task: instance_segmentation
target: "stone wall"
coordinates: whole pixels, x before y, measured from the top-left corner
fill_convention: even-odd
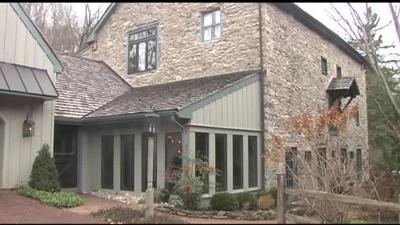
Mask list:
[[[230,3],[136,3],[132,4],[124,3],[119,4],[98,35],[97,50],[93,52],[93,58],[103,60],[132,85],[137,86],[168,82],[176,80],[199,77],[259,68],[259,41],[257,3],[244,3],[240,4]],[[158,22],[159,30],[159,66],[156,70],[127,75],[127,44],[128,32]],[[221,8],[222,30],[222,36],[220,40],[205,43],[201,41],[201,16],[203,11],[217,8]]]
[[[156,4],[146,3],[137,3],[133,4],[119,3],[119,4],[98,35],[97,50],[92,53],[94,58],[103,60],[132,85],[137,86],[168,82],[177,80],[259,68],[260,60],[259,50],[258,3],[160,3]],[[264,121],[267,129],[265,145],[268,149],[268,139],[272,134],[287,137],[289,141],[288,147],[298,147],[299,157],[304,157],[303,151],[313,149],[316,143],[307,143],[299,137],[288,134],[284,122],[292,116],[307,112],[315,113],[320,109],[328,109],[326,89],[332,77],[336,76],[336,65],[342,66],[342,76],[354,76],[362,93],[349,106],[358,105],[360,109],[360,126],[356,126],[353,120],[349,127],[349,132],[341,137],[341,143],[346,144],[349,152],[361,147],[364,160],[368,158],[366,95],[365,72],[360,64],[343,52],[339,48],[272,4],[262,4],[263,55],[265,74],[265,112]],[[127,32],[154,23],[158,23],[160,35],[159,52],[159,65],[157,70],[131,75],[127,75]],[[222,38],[216,42],[202,43],[201,38],[200,20],[202,11],[220,7],[222,14]],[[275,172],[283,168],[283,163],[276,165],[266,159],[265,182],[267,188],[276,182]],[[328,76],[321,74],[321,55],[328,60]]]
[[[271,4],[263,4],[263,31],[264,67],[267,71],[264,85],[266,106],[264,119],[267,132],[265,145],[268,149],[268,138],[272,135],[284,136],[287,141],[287,147],[298,147],[299,157],[304,157],[304,150],[313,150],[318,143],[308,143],[298,136],[288,133],[285,123],[290,117],[307,112],[317,114],[319,109],[328,110],[328,97],[326,93],[326,89],[331,79],[336,76],[336,65],[341,66],[343,76],[354,76],[361,93],[348,107],[358,105],[360,113],[360,126],[355,126],[355,120],[351,121],[348,127],[348,132],[339,136],[340,146],[347,147],[348,152],[361,148],[365,163],[368,156],[367,121],[366,94],[366,86],[365,71],[361,65],[342,51],[336,46],[305,26],[289,15]],[[265,178],[267,188],[276,183],[275,172],[284,170],[284,163],[276,164],[266,159]],[[328,60],[328,75],[322,75],[321,70],[321,55]],[[313,159],[317,158],[313,155]]]

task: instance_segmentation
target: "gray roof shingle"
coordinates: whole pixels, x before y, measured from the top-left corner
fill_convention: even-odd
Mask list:
[[[80,119],[89,113],[108,103],[119,96],[131,89],[130,85],[126,82],[109,67],[103,62],[60,54],[58,55],[64,66],[64,71],[59,75],[57,75],[56,84],[59,96],[55,103],[55,113],[56,117],[62,117]]]
[[[355,78],[351,77],[342,77],[338,78],[332,78],[332,79],[328,86],[327,91],[330,92],[341,92],[344,97],[350,96],[354,96],[353,97],[360,94],[358,86],[356,82]]]
[[[134,88],[114,100],[88,115],[84,118],[92,118],[107,117],[119,115],[124,115],[138,113],[144,113],[153,111],[174,110],[178,110],[197,101],[215,93],[225,88],[241,81],[257,73],[259,71],[254,70],[252,71],[245,71],[233,73],[214,76],[210,76],[161,84]]]

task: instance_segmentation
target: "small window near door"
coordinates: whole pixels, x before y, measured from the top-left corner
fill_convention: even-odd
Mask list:
[[[243,188],[243,136],[241,135],[233,135],[233,153],[232,151],[233,157],[233,189],[239,189]]]
[[[356,112],[355,118],[356,122],[356,126],[360,126],[360,114],[358,109]]]
[[[342,76],[342,72],[341,67],[337,65],[336,68],[336,76],[337,78],[341,78]]]
[[[217,9],[217,10],[206,12],[202,14],[202,38],[203,42],[219,39],[221,36],[221,13],[220,9]]]
[[[249,182],[249,187],[256,187],[258,184],[258,166],[257,147],[257,136],[248,136],[248,168],[249,166],[248,172]]]
[[[114,161],[113,163],[114,157],[114,136],[112,135],[108,135],[106,136],[102,136],[101,141],[102,160],[101,163],[101,187],[104,188],[109,189],[113,189],[113,173]]]

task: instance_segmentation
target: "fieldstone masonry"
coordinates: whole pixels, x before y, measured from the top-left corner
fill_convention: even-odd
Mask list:
[[[92,52],[93,58],[103,60],[133,86],[140,86],[174,81],[178,80],[260,68],[260,48],[258,3],[142,3],[119,3],[117,7],[98,35],[97,50]],[[363,66],[333,44],[286,13],[270,3],[262,3],[262,35],[264,80],[265,112],[264,118],[266,131],[265,138],[265,149],[268,148],[268,139],[272,134],[285,136],[291,140],[288,147],[297,147],[302,158],[301,152],[310,149],[316,143],[307,143],[299,137],[290,136],[283,124],[289,117],[306,112],[316,113],[319,109],[328,109],[326,89],[332,77],[336,76],[336,65],[341,66],[343,76],[351,76],[355,77],[361,93],[349,106],[358,105],[360,110],[360,126],[356,126],[353,120],[346,136],[342,138],[343,144],[347,145],[348,151],[353,151],[361,147],[365,167],[368,156],[366,89],[365,71]],[[152,24],[159,24],[159,58],[157,70],[135,74],[127,75],[127,32]],[[221,9],[222,31],[222,39],[206,43],[201,42],[201,13],[218,7]],[[283,170],[283,163],[274,164],[265,159],[265,185],[267,189],[276,183],[275,173],[279,170]],[[322,75],[320,65],[321,55],[328,60],[328,75]]]

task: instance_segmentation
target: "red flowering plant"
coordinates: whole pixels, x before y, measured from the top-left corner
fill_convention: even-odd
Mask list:
[[[201,195],[208,192],[209,183],[208,178],[209,174],[215,172],[215,169],[211,168],[206,161],[200,158],[198,158],[195,160],[188,159],[188,165],[177,168],[171,167],[167,169],[166,174],[167,185],[169,185],[170,191],[175,194],[179,195],[183,202],[183,207],[187,209],[197,209],[201,199]],[[194,169],[195,175],[193,175],[193,166],[194,164]]]

